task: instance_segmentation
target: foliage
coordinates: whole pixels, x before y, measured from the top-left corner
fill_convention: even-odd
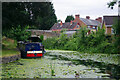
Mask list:
[[[57,18],[55,14],[54,7],[53,9],[53,4],[50,2],[27,2],[29,3],[23,2],[14,2],[16,3],[10,2],[3,2],[2,5],[2,13],[5,13],[2,16],[2,33],[4,36],[8,36],[6,35],[9,34],[11,29],[13,28],[11,27],[15,28],[19,27],[17,26],[19,25],[24,28],[27,25],[33,26],[29,28],[32,29],[40,29],[45,30],[50,29],[53,25],[53,24],[57,22]]]
[[[60,18],[58,21],[57,19],[57,23],[61,22]]]
[[[40,39],[43,41],[44,40],[44,36],[42,35],[41,34]]]
[[[43,43],[44,43],[45,48],[50,49],[60,49],[69,50],[73,50],[77,51],[75,50],[82,52],[97,53],[116,53],[116,49],[114,45],[113,46],[113,41],[110,39],[113,39],[112,36],[106,37],[105,32],[105,30],[104,29],[100,29],[100,27],[99,27],[97,32],[91,32],[91,34],[87,35],[88,29],[87,29],[84,27],[82,27],[79,31],[72,36],[70,37],[66,37],[68,36],[64,33],[65,32],[61,33],[60,37],[54,38],[50,38],[46,39]]]
[[[29,29],[29,26],[27,26],[23,28],[19,25],[17,28],[12,27],[12,30],[10,32],[9,37],[18,41],[25,40],[26,40],[30,37],[31,33],[26,30]]]
[[[12,49],[16,48],[17,44],[17,41],[14,40],[6,37],[4,36],[3,35],[2,42],[2,49]]]
[[[11,56],[18,54],[19,54],[21,53],[17,50],[11,49],[10,50],[6,49],[2,49],[2,57]],[[0,55],[0,57],[1,57],[1,56]]]
[[[63,28],[60,32],[63,33],[67,31],[68,30]]]
[[[58,47],[57,43],[58,45],[57,38],[48,38],[42,42],[45,47],[45,48],[50,49],[56,49],[57,45]]]
[[[87,38],[86,34],[87,36],[87,31],[85,27],[81,27],[81,28],[78,33],[77,36],[77,47],[79,51],[82,51],[86,49],[85,47],[86,43],[86,36]]]
[[[60,43],[58,43],[60,48],[63,49],[64,49],[64,47],[68,40],[67,36],[64,32],[62,33],[61,34],[59,38],[58,37],[59,42]]]
[[[113,24],[114,34],[114,39],[115,37],[114,45],[116,48],[117,53],[120,53],[120,41],[119,43],[120,39],[120,17],[118,17],[118,19],[114,25]]]
[[[71,20],[75,20],[74,19],[73,15],[69,15],[71,16],[67,16],[65,22],[70,22]]]
[[[120,0],[113,0],[109,2],[108,5],[109,9],[110,7],[112,10],[115,5],[116,4],[118,3],[116,2]],[[120,8],[120,4],[118,4],[119,6]]]
[[[6,37],[4,35],[2,38],[2,57],[6,56],[10,56],[15,55],[21,53],[19,51],[15,49],[17,45],[17,41],[14,40]],[[0,57],[1,57],[1,56],[0,55]]]

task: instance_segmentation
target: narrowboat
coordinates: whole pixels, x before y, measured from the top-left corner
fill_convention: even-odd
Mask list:
[[[29,41],[19,41],[17,45],[17,46],[21,53],[21,58],[38,58],[43,57],[45,52],[44,47],[41,42],[41,41],[39,37],[31,37],[27,40],[31,40]]]

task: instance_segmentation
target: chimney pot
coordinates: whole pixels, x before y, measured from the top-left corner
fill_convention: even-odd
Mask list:
[[[98,20],[98,18],[94,19],[97,20]]]
[[[86,16],[86,19],[90,19],[90,16]]]
[[[101,24],[102,22],[102,17],[98,17],[96,20],[100,22]]]

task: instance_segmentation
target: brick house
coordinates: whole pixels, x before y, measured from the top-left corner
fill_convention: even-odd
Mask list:
[[[66,29],[68,31],[75,31],[80,29],[80,27],[87,27],[89,29],[88,33],[89,35],[91,31],[97,31],[97,27],[100,26],[101,26],[102,21],[102,17],[100,17],[95,20],[90,19],[89,15],[88,17],[87,15],[86,18],[80,18],[80,16],[79,15],[75,15],[75,19],[74,20],[70,22],[62,23],[62,21],[59,23],[55,23],[51,28],[52,31],[56,31],[59,32],[63,29]]]
[[[60,23],[55,23],[51,28],[52,31],[56,31],[59,32],[64,29],[66,29],[68,31],[76,30],[80,29],[80,27],[79,23],[73,22],[74,21],[63,23],[62,24],[62,20]]]
[[[105,34],[115,34],[113,32],[113,28],[112,27],[114,23],[115,25],[117,18],[118,20],[118,16],[103,16],[102,28],[106,29],[105,30]],[[119,18],[120,18],[120,17],[119,16]]]
[[[88,33],[89,35],[91,31],[95,31],[93,32],[97,31],[99,25],[100,27],[102,22],[102,17],[100,17],[94,20],[90,19],[89,15],[88,17],[87,15],[86,18],[80,18],[80,16],[79,15],[75,15],[75,18],[73,22],[76,22],[80,24],[80,26],[87,27],[89,29]]]

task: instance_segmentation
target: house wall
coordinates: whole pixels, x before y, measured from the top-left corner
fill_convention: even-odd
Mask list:
[[[111,27],[106,27],[106,34],[111,34]]]
[[[75,18],[73,22],[76,22],[80,24],[80,26],[88,26],[78,18]]]

